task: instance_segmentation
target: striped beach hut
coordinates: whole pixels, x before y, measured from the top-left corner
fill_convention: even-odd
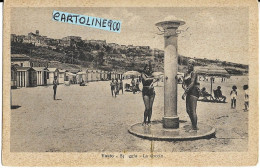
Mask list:
[[[105,78],[105,72],[103,71],[101,71],[101,75],[100,76],[101,80],[104,80]]]
[[[97,76],[96,70],[93,70],[92,73],[92,81],[97,81],[97,79],[96,74]]]
[[[37,86],[47,85],[47,68],[45,67],[34,67],[32,68],[36,71],[37,81]]]
[[[17,87],[17,71],[16,67],[12,65],[11,68],[11,89],[16,89]]]
[[[62,69],[58,69],[58,74],[59,72],[58,78],[59,76],[58,81],[58,83],[61,84],[63,84],[65,80],[65,76],[67,76],[65,74],[66,70]]]
[[[17,75],[17,87],[36,87],[37,85],[37,74],[35,70],[33,68],[29,67],[22,67],[18,66],[16,67]]]
[[[80,72],[78,72],[77,75],[77,83],[86,82],[87,82],[87,73],[82,71]]]
[[[115,72],[111,72],[111,80],[112,78],[115,79],[116,77],[116,73]]]
[[[107,80],[108,74],[108,72],[106,71],[104,71],[104,80]]]
[[[92,82],[93,80],[93,70],[89,69],[87,70],[88,82]]]
[[[101,71],[100,70],[96,70],[96,81],[100,81],[101,79]]]

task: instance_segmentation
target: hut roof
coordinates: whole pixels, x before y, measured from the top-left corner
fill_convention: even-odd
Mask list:
[[[65,73],[67,71],[63,69],[59,69],[57,70],[61,73]]]
[[[39,71],[45,71],[48,70],[44,67],[33,67],[34,70]]]
[[[70,69],[69,72],[76,74],[77,73],[81,70],[77,69]]]
[[[19,71],[27,71],[31,69],[34,70],[33,68],[29,67],[16,67],[16,70]]]
[[[51,72],[54,72],[58,69],[56,68],[47,68],[47,70]]]
[[[76,74],[70,72],[66,72],[66,75],[71,76],[76,76]]]
[[[86,72],[81,72],[83,71],[77,73],[78,75],[81,74],[86,74]]]

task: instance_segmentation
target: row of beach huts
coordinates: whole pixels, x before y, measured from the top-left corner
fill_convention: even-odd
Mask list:
[[[84,82],[84,83],[89,82],[100,81],[111,80],[112,78],[116,79],[123,79],[123,73],[116,72],[112,72],[97,70],[92,70],[88,69],[84,70],[67,70],[55,68],[39,67],[27,67],[15,66],[11,66],[11,88],[24,87],[32,87],[41,86],[52,85],[53,83],[54,77],[57,76],[58,83],[61,84],[78,84]]]

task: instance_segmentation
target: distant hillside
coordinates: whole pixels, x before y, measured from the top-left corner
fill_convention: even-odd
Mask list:
[[[120,49],[116,49],[105,44],[86,44],[82,42],[79,42],[72,46],[66,47],[57,47],[54,49],[50,47],[42,47],[27,43],[15,42],[11,42],[11,54],[25,54],[29,56],[33,60],[41,60],[50,61],[50,66],[65,69],[79,69],[90,68],[103,70],[110,71],[119,71],[138,70],[142,70],[144,66],[148,60],[152,60],[153,65],[155,71],[163,71],[163,59],[164,53],[161,49],[156,53],[152,53],[150,52],[145,54],[144,50],[128,49],[124,50]],[[242,75],[248,73],[248,65],[238,64],[224,61],[195,58],[192,58],[196,60],[196,65],[202,66],[211,65],[217,65],[223,67],[232,75]],[[190,57],[179,55],[178,59],[179,69],[180,72],[184,72],[187,64]]]

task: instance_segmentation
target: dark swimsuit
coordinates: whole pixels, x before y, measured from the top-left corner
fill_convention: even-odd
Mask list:
[[[149,87],[153,81],[154,80],[144,80],[142,77],[142,82],[143,86],[142,93],[143,96],[150,96],[155,95],[155,92],[153,87],[151,88]]]
[[[200,85],[197,81],[197,77],[196,75],[195,83],[193,87],[191,88],[190,89],[187,93],[187,95],[191,95],[197,97],[198,99],[200,95],[200,91],[199,86]],[[191,83],[191,75],[190,77],[186,79],[184,77],[184,81],[183,81],[186,86],[188,87]]]

